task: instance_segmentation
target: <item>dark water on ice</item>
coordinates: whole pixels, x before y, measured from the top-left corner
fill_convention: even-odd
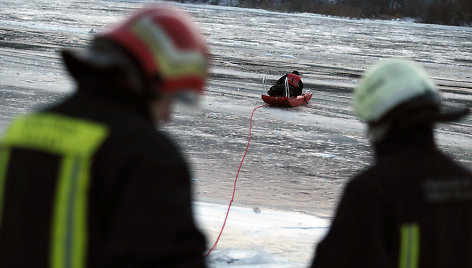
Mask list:
[[[225,203],[230,200],[235,175],[247,143],[249,120],[252,109],[261,104],[262,77],[266,75],[272,82],[284,73],[296,69],[300,71],[306,88],[314,92],[310,104],[293,109],[263,108],[255,111],[251,144],[240,174],[235,203],[256,207],[270,207],[301,211],[312,214],[331,214],[346,180],[372,161],[372,154],[361,123],[353,116],[350,104],[352,91],[364,69],[381,58],[395,56],[416,60],[430,73],[441,89],[446,102],[472,104],[472,28],[416,24],[408,21],[398,22],[332,18],[309,14],[287,14],[253,10],[208,6],[183,5],[185,9],[193,14],[201,25],[210,45],[213,59],[207,94],[203,100],[201,110],[193,113],[178,112],[173,123],[163,128],[178,140],[188,157],[194,171],[196,197],[200,200],[210,200]],[[139,6],[141,1],[26,1],[0,0],[0,120],[0,133],[11,118],[66,96],[74,87],[62,66],[57,53],[62,47],[84,47],[92,37],[90,31],[98,31]],[[438,141],[442,148],[467,167],[472,168],[472,118],[468,118],[460,123],[439,126]]]

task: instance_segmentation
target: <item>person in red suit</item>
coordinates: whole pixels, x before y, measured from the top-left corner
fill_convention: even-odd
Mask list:
[[[288,73],[283,76],[277,81],[276,85],[272,86],[268,91],[268,95],[271,96],[286,96],[285,87],[285,82],[286,78],[289,86],[289,89],[290,97],[295,97],[302,94],[303,84],[299,72],[295,70],[292,73]]]

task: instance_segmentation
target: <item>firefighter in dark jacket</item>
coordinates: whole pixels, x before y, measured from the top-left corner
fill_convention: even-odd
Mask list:
[[[276,85],[272,86],[268,91],[268,95],[271,96],[286,96],[286,84],[287,84],[289,92],[290,97],[293,97],[298,96],[302,94],[303,84],[300,75],[298,71],[293,71],[292,73],[288,73],[283,76],[277,81]]]
[[[434,122],[456,121],[469,112],[465,107],[452,109],[445,113],[437,88],[421,68],[408,60],[388,59],[380,62],[369,70],[355,90],[353,101],[354,113],[368,125],[368,136],[374,148],[376,161],[374,165],[356,176],[347,184],[328,233],[317,247],[312,267],[380,267],[385,268],[396,267],[472,267],[472,173],[458,164],[444,153],[439,150],[435,144],[433,132]]]
[[[175,99],[195,100],[203,92],[207,73],[207,47],[197,25],[188,14],[174,7],[160,5],[143,8],[126,21],[103,33],[97,34],[89,47],[83,50],[63,50],[62,55],[66,66],[77,82],[77,91],[69,98],[44,110],[23,116],[13,121],[1,140],[0,151],[0,267],[49,267],[54,268],[77,267],[206,267],[203,256],[206,245],[205,238],[195,225],[191,204],[191,191],[189,167],[174,142],[155,127],[155,123],[169,120]]]

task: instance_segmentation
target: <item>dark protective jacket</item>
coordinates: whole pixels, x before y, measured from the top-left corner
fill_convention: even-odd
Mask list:
[[[276,84],[277,85],[272,86],[268,91],[269,96],[285,96],[285,79],[289,77],[289,87],[290,97],[294,97],[302,94],[304,85],[303,84],[300,77],[294,74],[290,73],[289,73],[279,78],[279,79]]]
[[[0,150],[0,267],[58,267],[205,267],[203,258],[205,239],[194,224],[191,203],[191,190],[189,169],[178,149],[168,137],[156,129],[146,113],[125,102],[108,102],[84,92],[79,92],[60,104],[44,111],[19,118],[13,122],[2,140]]]
[[[354,178],[347,184],[330,229],[327,235],[317,247],[312,267],[320,268],[327,267],[401,267],[472,267],[472,202],[472,176],[470,172],[456,163],[434,146],[432,130],[419,134],[394,135],[376,149],[377,163]]]

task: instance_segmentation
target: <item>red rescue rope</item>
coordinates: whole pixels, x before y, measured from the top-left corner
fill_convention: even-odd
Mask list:
[[[249,131],[249,136],[247,146],[241,161],[235,178],[233,191],[231,200],[230,201],[226,214],[224,221],[218,236],[213,246],[205,255],[205,257],[207,256],[213,251],[217,244],[221,236],[225,226],[229,213],[232,203],[234,199],[236,188],[236,184],[238,179],[239,173],[246,155],[248,151],[250,143],[251,137],[252,121],[255,110],[256,110],[263,107],[269,105],[267,104],[256,107],[256,108],[253,109],[250,120]]]

